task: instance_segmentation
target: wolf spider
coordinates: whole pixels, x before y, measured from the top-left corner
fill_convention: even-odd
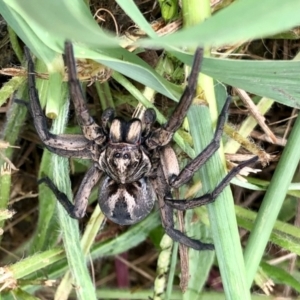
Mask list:
[[[166,232],[172,239],[197,250],[212,250],[214,246],[189,237],[182,232],[174,228],[173,209],[184,210],[203,205],[213,202],[222,191],[239,172],[244,167],[256,161],[256,157],[242,163],[231,170],[212,192],[190,200],[177,201],[171,198],[171,188],[177,188],[189,181],[197,170],[216,152],[219,146],[228,108],[231,99],[228,97],[218,119],[214,138],[208,146],[180,172],[176,155],[170,144],[174,134],[180,127],[192,102],[196,90],[198,75],[204,52],[200,48],[196,50],[193,64],[187,85],[173,113],[167,122],[153,131],[152,126],[156,119],[155,109],[147,109],[142,120],[134,118],[128,121],[114,115],[114,109],[108,108],[102,113],[100,125],[96,123],[89,113],[77,76],[72,44],[68,40],[65,44],[65,54],[68,71],[68,81],[71,98],[73,102],[78,122],[82,131],[82,135],[68,134],[53,134],[48,130],[45,117],[42,111],[35,82],[34,64],[28,50],[26,52],[28,63],[29,94],[30,100],[29,109],[33,118],[35,128],[41,140],[47,149],[60,156],[87,159],[91,160],[92,164],[84,177],[74,200],[74,204],[60,191],[48,177],[42,178],[39,183],[45,183],[56,196],[58,200],[72,218],[81,219],[85,214],[88,203],[88,199],[92,189],[96,184],[100,184],[98,201],[102,211],[107,218],[120,225],[129,225],[137,223],[146,217],[151,212],[157,196],[163,226]]]

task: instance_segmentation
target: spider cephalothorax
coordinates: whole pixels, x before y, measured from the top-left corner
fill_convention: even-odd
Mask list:
[[[133,182],[145,176],[150,171],[151,165],[150,160],[141,147],[142,125],[140,120],[136,119],[126,122],[116,117],[112,122],[110,129],[108,143],[106,148],[101,155],[99,161],[100,168],[109,176],[116,181],[123,184],[126,183]]]
[[[48,177],[40,179],[40,183],[46,183],[72,218],[82,218],[85,214],[89,196],[93,187],[99,184],[99,204],[104,214],[114,222],[123,225],[128,225],[136,223],[146,217],[152,209],[157,198],[161,214],[162,224],[167,234],[175,240],[189,247],[199,250],[211,250],[214,246],[191,238],[174,228],[173,213],[173,208],[184,210],[213,202],[231,180],[243,167],[256,161],[255,157],[239,165],[230,171],[227,175],[217,186],[215,190],[194,199],[177,201],[172,199],[171,188],[177,188],[191,179],[193,175],[218,149],[230,101],[228,97],[218,119],[215,135],[211,143],[193,160],[180,172],[176,156],[170,145],[171,139],[182,123],[195,95],[198,75],[202,59],[202,49],[197,49],[195,54],[194,61],[187,85],[181,98],[169,120],[159,128],[153,130],[152,126],[156,118],[154,109],[146,109],[143,120],[133,119],[127,121],[114,117],[114,110],[110,108],[103,112],[99,126],[90,115],[77,77],[72,45],[70,42],[65,42],[66,63],[68,68],[70,96],[73,102],[78,122],[82,131],[82,135],[56,135],[49,132],[46,123],[39,101],[39,97],[35,86],[34,65],[27,49],[30,108],[36,130],[42,141],[49,150],[61,156],[88,159],[92,161],[91,166],[85,175],[74,199],[74,205],[64,193],[60,192]]]

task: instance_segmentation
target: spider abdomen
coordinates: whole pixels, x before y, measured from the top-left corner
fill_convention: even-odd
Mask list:
[[[152,186],[147,177],[144,177],[134,182],[120,184],[109,177],[105,177],[100,187],[99,202],[100,208],[107,218],[116,223],[122,225],[132,225],[144,219],[151,211],[155,202],[155,195]]]

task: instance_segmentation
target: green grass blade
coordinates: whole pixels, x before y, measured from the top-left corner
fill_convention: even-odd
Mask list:
[[[0,218],[0,243],[1,243],[3,231],[3,226],[5,222],[5,219],[7,219],[9,215],[8,212],[9,212],[7,209],[10,197],[11,177],[11,168],[9,164],[4,162],[2,166],[1,164],[0,171],[0,192],[1,190],[0,197],[0,209],[1,215],[4,219]]]
[[[21,104],[13,103],[10,108],[9,112],[7,114],[7,119],[4,124],[3,128],[0,134],[2,139],[4,143],[3,148],[0,149],[1,153],[0,158],[0,170],[1,174],[0,183],[0,190],[1,194],[0,199],[0,209],[3,210],[7,209],[9,204],[11,188],[11,176],[10,171],[11,167],[6,165],[12,158],[15,148],[9,147],[15,145],[19,137],[25,119],[27,114],[27,110],[26,106]],[[27,85],[23,84],[20,89],[17,95],[19,96],[23,96],[25,92],[24,89]],[[0,221],[0,229],[4,225],[4,221]]]
[[[260,209],[252,231],[251,233],[244,253],[248,284],[250,287],[268,241],[274,225],[285,198],[288,187],[291,182],[300,159],[300,153],[299,149],[300,141],[300,117],[298,116],[289,137],[286,145],[269,186]]]
[[[270,241],[275,244],[289,251],[300,255],[300,235],[299,228],[293,225],[285,223],[281,221],[276,221],[274,227],[270,236]],[[257,219],[257,213],[249,210],[250,209],[245,209],[238,206],[235,207],[238,222],[239,226],[249,231],[253,230],[255,220]]]
[[[137,224],[131,227],[128,231],[121,235],[106,243],[100,242],[94,244],[92,248],[91,255],[93,259],[97,258],[102,257],[117,255],[126,251],[136,246],[140,243],[146,239],[150,232],[152,230],[161,224],[160,219],[157,213],[153,213],[144,220]]]
[[[26,117],[27,115],[27,110],[26,106],[21,104],[13,103],[8,113],[6,122],[4,125],[4,127],[1,132],[1,139],[8,143],[12,146],[15,145],[18,138]],[[9,147],[2,151],[3,156],[7,157],[7,158],[11,159],[14,151],[14,148]],[[19,90],[19,91],[16,98],[20,97],[22,99],[25,92],[24,91],[25,85],[23,85]],[[2,165],[3,160],[1,156],[0,158],[0,162]]]
[[[97,205],[85,228],[85,231],[80,242],[83,253],[87,261],[90,249],[93,244],[95,240],[96,235],[99,234],[99,229],[105,220],[105,217],[100,210],[99,204]],[[56,294],[56,299],[64,299],[68,297],[69,293],[73,289],[73,285],[72,276],[69,270],[64,276],[59,285]]]
[[[224,290],[227,299],[245,300],[250,298],[250,291],[247,286],[246,281],[245,268],[236,220],[232,195],[228,186],[217,198],[215,202],[207,206],[209,214],[210,222],[213,238]],[[194,142],[194,149],[196,154],[200,153],[212,140],[215,124],[217,120],[218,113],[214,85],[213,79],[201,74],[199,81],[199,86],[203,91],[203,98],[209,103],[209,110],[201,105],[195,100],[188,112],[187,116],[189,121],[191,134]],[[220,156],[222,148],[221,144],[221,149],[209,159],[206,163],[197,173],[201,175],[203,190],[204,193],[212,191],[216,186],[226,175],[224,166],[221,162]],[[205,20],[204,24],[210,20],[210,1],[204,2],[200,6],[198,1],[187,1],[182,4],[184,9],[183,13],[186,18],[183,23],[194,24]],[[223,87],[216,88],[219,103],[223,103],[226,97]],[[189,20],[189,16],[193,16],[194,20]],[[222,155],[222,160],[224,163],[224,155]],[[206,50],[205,53],[211,53]]]
[[[196,299],[203,293],[201,293],[209,275],[212,265],[214,261],[215,255],[214,251],[197,251],[193,249],[189,249],[189,274],[191,274],[188,284],[187,291],[183,295],[183,300]],[[194,218],[194,211],[187,211],[185,217],[185,226],[187,234],[192,237],[206,242],[206,237],[204,233],[207,233],[209,230],[203,223],[198,220],[197,221],[193,220]]]
[[[31,48],[37,48],[33,46],[40,44],[45,46],[45,44],[54,51],[58,52],[59,43],[61,46],[65,40],[70,38],[91,45],[112,45],[117,46],[117,40],[107,33],[104,33],[93,18],[87,5],[82,0],[48,1],[43,1],[43,3],[37,0],[28,0],[25,2],[21,0],[4,1],[0,8],[1,10],[10,11],[10,18],[13,18],[18,25],[16,31],[19,36],[24,36],[24,32],[27,39],[23,41]],[[47,19],[41,11],[47,12]],[[30,31],[35,33],[29,35]]]
[[[61,205],[57,205],[58,216],[64,242],[64,245],[68,262],[73,278],[70,278],[77,288],[75,289],[77,294],[78,299],[96,299],[95,290],[88,271],[83,253],[80,245],[80,241],[78,223],[76,220],[70,218]],[[68,159],[53,155],[53,180],[59,190],[64,191],[71,200],[72,194],[70,183],[69,174]],[[63,131],[68,114],[68,105],[65,105],[60,111],[58,117],[53,124],[53,133],[59,134]]]
[[[169,272],[168,280],[166,289],[165,296],[166,299],[170,299],[172,294],[174,283],[174,279],[176,272],[176,268],[178,259],[178,255],[179,243],[175,242],[177,243],[173,243],[171,258]]]
[[[254,94],[273,99],[285,105],[297,108],[300,108],[300,89],[298,76],[300,67],[300,62],[295,60],[291,61],[263,61],[235,60],[215,58],[205,58],[202,65],[201,72],[229,85],[243,89]],[[172,53],[185,63],[189,65],[192,65],[193,56],[186,53],[172,51]]]
[[[275,283],[284,284],[291,287],[297,291],[299,294],[300,290],[300,284],[298,280],[289,273],[283,269],[279,267],[275,266],[265,263],[261,263],[261,267],[264,273],[266,273]]]
[[[32,254],[38,251],[47,249],[56,242],[58,234],[59,234],[58,229],[57,219],[55,215],[56,209],[57,199],[53,193],[49,193],[49,189],[44,185],[39,185],[39,212],[38,219],[35,232],[32,238],[30,248],[30,253]],[[39,177],[40,178],[46,175],[51,177],[53,172],[52,161],[52,154],[46,149],[43,154],[40,166]]]
[[[247,289],[244,263],[242,253],[235,215],[232,195],[229,188],[226,188],[213,204],[208,205],[210,224],[217,256],[222,278],[224,288],[227,299],[250,299],[249,289]],[[191,131],[195,146],[196,153],[200,153],[211,140],[213,136],[212,127],[208,128],[208,124],[212,124],[208,111],[205,107],[193,105],[188,114],[189,121],[191,125]],[[208,191],[212,191],[217,184],[226,174],[218,156],[214,155],[200,170],[204,193]]]
[[[152,294],[152,290],[137,290],[133,291],[132,289],[122,289],[114,290],[110,288],[105,288],[97,290],[97,296],[101,299],[128,299],[132,300],[136,299],[141,300],[146,299],[144,300],[149,300],[149,298]],[[224,293],[212,292],[202,293],[200,300],[217,300],[232,299],[230,298],[225,298]],[[258,295],[254,294],[250,300],[274,300],[274,296]],[[182,291],[173,291],[169,299],[166,300],[182,300]],[[194,300],[197,298],[192,298],[189,300]],[[244,299],[243,297],[238,300]]]
[[[157,264],[156,277],[154,283],[153,298],[151,299],[156,300],[162,299],[165,293],[166,288],[167,284],[168,275],[172,253],[173,243],[174,243],[172,239],[166,234],[164,234],[161,240],[160,245],[160,253],[158,257]],[[168,282],[168,287],[172,286],[174,281]]]
[[[20,77],[13,77],[7,82],[2,85],[0,92],[0,106],[2,106],[13,93],[21,87],[21,85],[24,85],[24,78]]]
[[[48,66],[52,72],[47,71],[47,66],[40,60],[36,60],[35,66],[36,72],[49,72],[49,80],[37,79],[36,85],[39,92],[39,96],[42,107],[46,106],[49,116],[53,117],[57,116],[63,105],[66,98],[66,88],[62,89],[62,76],[63,64],[61,55],[57,55],[51,64],[49,62]],[[55,243],[57,238],[58,233],[57,226],[58,228],[57,220],[55,215],[57,200],[53,194],[54,193],[49,193],[49,189],[44,185],[39,185],[39,216],[36,231],[31,242],[30,253],[32,253],[49,247]],[[52,177],[53,171],[52,155],[48,150],[44,150],[39,172],[39,178],[46,176]],[[43,53],[43,48],[38,49]]]
[[[127,0],[126,2],[121,0],[115,0],[128,16],[130,16],[136,25],[143,29],[148,36],[155,38],[157,35],[143,15],[140,11],[136,4],[131,0]]]
[[[233,3],[202,23],[189,28],[183,29],[174,34],[168,35],[162,37],[140,40],[138,44],[144,46],[160,47],[181,46],[183,45],[195,47],[198,45],[215,47],[227,44],[232,44],[247,40],[257,39],[278,33],[282,31],[290,29],[300,24],[300,18],[298,12],[300,9],[300,2],[296,0],[288,0],[284,1],[278,0],[264,0],[263,2],[259,0],[240,0]]]

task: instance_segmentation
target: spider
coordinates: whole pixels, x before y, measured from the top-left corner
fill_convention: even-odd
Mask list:
[[[242,168],[256,161],[256,157],[242,163],[231,170],[212,192],[190,200],[173,200],[171,194],[172,188],[177,188],[189,181],[193,175],[218,149],[228,109],[231,99],[228,97],[218,119],[214,138],[208,146],[180,172],[176,155],[170,144],[174,134],[180,127],[192,102],[196,88],[198,75],[203,56],[201,47],[196,50],[192,67],[187,85],[173,113],[167,122],[157,129],[151,129],[156,119],[155,109],[147,109],[142,120],[134,118],[128,121],[114,115],[114,109],[108,108],[102,113],[100,125],[96,123],[89,113],[86,104],[77,75],[72,43],[66,40],[65,45],[65,54],[68,71],[68,81],[71,98],[73,102],[78,122],[82,131],[82,135],[55,135],[48,131],[45,117],[41,108],[35,82],[34,64],[28,50],[26,50],[28,66],[29,96],[30,100],[29,109],[32,116],[36,130],[41,140],[47,149],[60,156],[88,159],[93,163],[83,178],[73,204],[65,194],[59,191],[50,178],[46,177],[40,179],[39,183],[45,183],[52,191],[58,200],[72,218],[80,219],[85,215],[89,196],[93,187],[99,183],[99,196],[98,201],[102,211],[109,220],[121,225],[129,225],[137,223],[146,217],[151,211],[157,198],[160,211],[162,224],[167,234],[175,241],[197,250],[210,250],[214,249],[213,245],[189,237],[182,232],[174,228],[173,209],[185,210],[213,202],[222,191],[239,172]]]

